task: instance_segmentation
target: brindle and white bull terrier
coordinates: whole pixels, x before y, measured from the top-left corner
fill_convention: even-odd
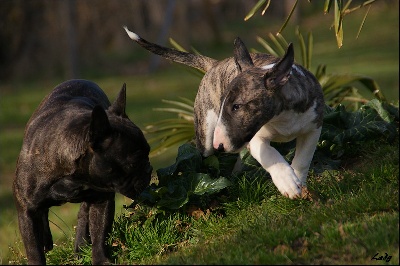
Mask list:
[[[132,199],[139,195],[150,182],[152,169],[148,157],[150,148],[142,132],[128,117],[125,112],[126,98],[126,89],[124,85],[115,101],[111,106],[107,97],[97,84],[86,80],[69,80],[59,85],[44,99],[27,124],[22,147],[17,164],[13,190],[18,213],[19,226],[29,264],[46,264],[45,253],[53,248],[53,244],[48,217],[49,207],[69,202],[82,203],[79,211],[75,242],[75,252],[79,252],[81,246],[88,242],[92,242],[92,263],[96,265],[109,263],[106,253],[106,238],[111,231],[114,218],[115,203],[114,199],[116,191]]]
[[[237,37],[234,42],[234,56],[220,61],[205,56],[188,53],[160,46],[149,42],[124,27],[129,37],[144,48],[169,60],[180,63],[202,70],[205,74],[200,83],[194,106],[194,111],[196,138],[196,144],[204,156],[210,156],[216,149],[227,152],[237,152],[247,145],[251,154],[270,174],[275,185],[282,194],[290,198],[295,198],[301,196],[302,188],[306,186],[308,171],[320,136],[323,119],[324,99],[321,87],[314,75],[300,65],[294,63],[294,52],[292,44],[289,45],[283,58],[277,58],[269,54],[249,53],[242,41]],[[296,151],[291,166],[269,142],[286,142],[296,139]]]

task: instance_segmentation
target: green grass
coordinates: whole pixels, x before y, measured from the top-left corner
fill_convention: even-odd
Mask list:
[[[143,206],[138,209],[127,211],[117,218],[109,242],[113,244],[112,253],[116,263],[123,264],[359,264],[378,264],[372,258],[378,253],[382,255],[386,253],[392,258],[382,263],[392,265],[399,264],[399,215],[398,188],[399,165],[398,140],[394,143],[371,142],[361,147],[354,154],[359,158],[340,170],[330,170],[318,175],[312,175],[309,180],[309,189],[312,195],[311,199],[291,200],[281,196],[269,179],[257,179],[250,181],[245,177],[240,177],[227,194],[225,202],[216,207],[200,210],[196,208],[199,215],[189,209],[178,212],[154,213],[154,209]],[[90,264],[90,247],[86,247],[80,260],[73,261],[72,240],[55,249],[48,254],[48,264]],[[147,219],[143,219],[142,213],[147,214]]]
[[[392,256],[391,264],[398,264],[399,231],[398,224],[399,219],[398,208],[398,146],[385,145],[380,147],[374,143],[359,154],[366,157],[361,164],[355,164],[345,170],[325,173],[325,175],[310,177],[310,190],[316,194],[314,201],[301,200],[292,201],[277,195],[268,195],[260,205],[256,204],[247,208],[229,213],[224,219],[212,218],[202,221],[194,226],[196,244],[188,246],[177,252],[150,260],[149,263],[186,264],[347,264],[375,264],[371,259],[377,252],[386,253]]]
[[[131,242],[135,245],[134,239],[149,240],[152,246],[144,246],[142,251],[122,245],[117,240],[125,230],[121,225],[125,222],[119,215],[126,214],[121,205],[132,202],[119,195],[117,199],[116,229],[121,231],[115,235],[115,247],[111,250],[117,262],[124,263],[213,264],[294,263],[337,264],[347,263],[377,264],[370,260],[377,252],[394,256],[388,264],[398,264],[398,220],[398,146],[382,145],[378,144],[354,154],[356,162],[342,170],[310,178],[310,186],[318,198],[312,202],[303,200],[290,201],[280,196],[272,184],[264,180],[249,181],[243,178],[234,189],[238,199],[225,202],[209,214],[203,209],[205,219],[196,220],[192,216],[176,213],[165,215],[165,220],[151,221],[144,232],[131,231]],[[333,32],[328,30],[332,18],[321,15],[302,20],[300,29],[304,34],[312,29],[314,37],[313,69],[320,63],[328,65],[328,72],[365,74],[376,80],[389,100],[395,101],[399,100],[398,79],[398,3],[394,9],[391,3],[384,7],[372,8],[359,39],[354,39],[364,12],[357,12],[345,19],[344,30],[345,34],[344,47],[337,49]],[[16,81],[0,84],[0,207],[1,211],[0,228],[0,263],[25,264],[24,251],[17,227],[16,213],[11,192],[11,184],[26,122],[46,94],[63,80],[55,78],[50,80]],[[154,107],[164,107],[161,99],[176,100],[180,97],[194,98],[200,79],[176,64],[150,75],[138,76],[98,76],[90,79],[100,85],[112,101],[125,81],[127,85],[127,114],[142,130],[150,123],[166,118],[168,114],[152,111]],[[70,264],[90,263],[90,249],[86,248],[83,256],[78,261],[72,254],[73,227],[76,223],[78,204],[67,204],[60,207],[53,207],[50,215],[51,227],[56,246],[54,251],[48,255],[48,262]],[[265,38],[270,31],[275,31],[281,26],[267,24],[262,20],[240,22],[241,27],[233,29],[227,25],[223,26],[224,35],[227,40],[222,49],[211,46],[194,46],[203,53],[221,59],[231,54],[233,38],[240,35],[248,46],[263,50],[255,40],[257,35]],[[154,169],[167,166],[174,162],[177,149],[172,149],[167,153],[151,159]],[[294,29],[289,27],[284,32],[285,37],[294,35]],[[137,230],[144,231],[143,220]],[[154,234],[166,233],[158,239]],[[136,243],[138,249],[142,245]]]

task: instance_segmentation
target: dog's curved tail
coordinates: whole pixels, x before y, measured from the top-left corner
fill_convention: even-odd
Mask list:
[[[179,63],[207,72],[217,61],[215,59],[201,55],[194,54],[186,52],[184,52],[169,48],[160,46],[156,44],[149,42],[130,30],[125,26],[123,27],[130,38],[136,42],[141,46],[149,51],[153,53],[161,56],[169,60]]]

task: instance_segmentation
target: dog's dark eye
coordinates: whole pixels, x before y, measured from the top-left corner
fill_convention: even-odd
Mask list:
[[[239,109],[240,107],[240,105],[238,104],[233,104],[232,109],[232,111],[235,111]]]

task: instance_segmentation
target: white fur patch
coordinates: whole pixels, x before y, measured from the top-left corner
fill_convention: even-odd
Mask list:
[[[270,173],[272,178],[273,182],[280,192],[282,194],[290,198],[298,197],[301,193],[301,182],[294,172],[294,171],[278,151],[271,146],[269,141],[259,137],[257,135],[249,142],[250,151],[253,157],[261,164],[264,169]]]
[[[321,127],[317,128],[314,121],[317,115],[315,112],[316,101],[313,106],[303,113],[298,113],[292,110],[284,111],[273,118],[259,130],[249,143],[250,151],[252,155],[271,175],[273,181],[280,192],[290,198],[294,198],[300,196],[302,186],[306,186],[307,176],[309,168],[321,131]],[[289,141],[296,138],[296,152],[291,167],[279,152],[270,145],[270,141],[283,142]]]
[[[292,110],[284,111],[278,115],[274,117],[257,132],[257,135],[261,136],[269,140],[279,142],[287,142],[292,140],[299,135],[316,129],[316,124],[312,121],[314,121],[317,115],[315,111],[316,101],[306,112],[302,113],[298,113]]]
[[[220,112],[218,117],[218,121],[216,122],[220,122],[222,115],[222,113],[224,106],[226,98],[227,97],[225,97],[221,105]]]
[[[300,180],[302,182],[302,186],[305,187],[307,179],[308,171],[320,136],[322,127],[319,128],[305,134],[300,135],[296,139],[296,149],[295,156],[293,160],[291,165],[296,175]]]
[[[213,146],[214,130],[216,126],[218,118],[217,114],[212,110],[208,110],[207,113],[204,126],[206,127],[205,132],[206,132],[205,141],[205,156],[210,155],[213,153]]]
[[[267,70],[273,68],[275,65],[275,63],[270,64],[266,65],[265,65],[261,67],[262,69]]]
[[[293,64],[292,67],[294,70],[295,68],[295,71],[299,73],[303,76],[305,77],[305,75],[301,69],[297,66]]]
[[[137,41],[140,39],[139,35],[138,35],[135,33],[129,30],[128,30],[127,26],[123,26],[123,27],[128,35],[132,40]]]
[[[222,103],[221,105],[221,109],[219,114],[215,129],[213,133],[213,148],[218,149],[219,144],[223,144],[224,147],[226,151],[230,151],[231,147],[230,139],[226,130],[226,128],[221,122],[222,113],[224,106],[226,98],[225,98]]]
[[[304,72],[297,66],[294,63],[292,66],[292,70],[293,69],[297,72],[301,74],[299,75],[305,76]],[[265,65],[260,68],[266,70],[273,68],[275,65],[275,63],[270,64],[266,65]],[[292,71],[289,73],[292,74]]]

